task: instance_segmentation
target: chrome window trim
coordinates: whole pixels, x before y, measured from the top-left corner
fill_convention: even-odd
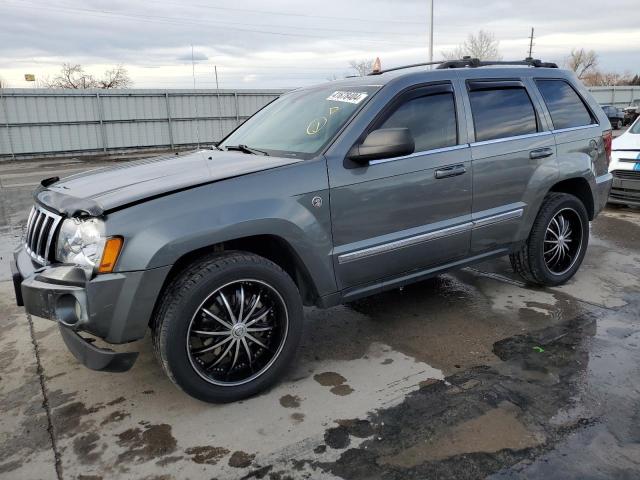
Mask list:
[[[469,147],[469,144],[460,144],[452,146],[445,147],[423,151],[413,153],[408,155],[383,159],[369,161],[369,165],[375,165],[389,162],[399,160],[421,156],[435,154],[464,149]]]
[[[561,133],[575,131],[584,129],[596,127],[600,127],[600,123],[592,123],[594,124],[583,125],[581,126],[571,127],[560,129],[556,129],[552,130],[552,133],[557,134],[557,133]]]
[[[554,132],[550,131],[542,131],[544,132],[539,132],[508,137],[500,137],[500,138],[481,141],[471,143],[471,147],[480,146],[494,144],[514,140],[518,140],[550,135]]]
[[[514,210],[486,217],[473,221],[473,228],[480,228],[501,222],[522,217],[524,210],[523,208],[519,208]]]
[[[501,222],[523,217],[524,208],[519,208],[513,210],[456,225],[390,242],[379,245],[342,254],[338,256],[338,263],[343,264],[410,246],[438,239]]]

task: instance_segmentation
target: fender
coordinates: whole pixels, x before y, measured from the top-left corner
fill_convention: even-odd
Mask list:
[[[269,171],[230,179],[157,198],[106,215],[107,235],[122,235],[126,241],[116,267],[117,271],[145,270],[174,264],[180,257],[194,251],[228,241],[259,235],[273,235],[285,241],[304,263],[318,293],[324,295],[335,292],[336,286],[331,257],[332,244],[327,173],[324,158],[299,163],[286,167],[288,173]],[[318,208],[312,201],[317,196],[324,200]]]

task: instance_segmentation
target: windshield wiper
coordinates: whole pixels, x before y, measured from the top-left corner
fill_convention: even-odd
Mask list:
[[[240,145],[230,146],[226,146],[226,150],[235,150],[240,151],[244,153],[250,154],[259,155],[269,156],[269,154],[265,151],[253,148],[243,144],[238,144]]]

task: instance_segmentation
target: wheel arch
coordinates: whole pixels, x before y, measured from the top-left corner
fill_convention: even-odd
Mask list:
[[[589,183],[584,177],[574,177],[559,181],[550,188],[548,193],[551,192],[565,193],[570,194],[578,198],[586,208],[589,220],[593,220],[595,213],[595,208],[593,192]]]
[[[156,300],[155,311],[166,289],[173,279],[195,262],[211,254],[235,251],[240,251],[252,253],[268,259],[282,268],[292,279],[298,288],[304,305],[316,305],[320,297],[318,289],[308,268],[295,250],[284,238],[271,234],[260,234],[237,238],[211,244],[185,253],[175,261],[165,279],[164,283]],[[152,315],[150,321],[156,316]]]

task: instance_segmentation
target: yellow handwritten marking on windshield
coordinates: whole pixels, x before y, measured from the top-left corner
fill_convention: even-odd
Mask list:
[[[306,132],[309,135],[314,135],[316,134],[327,124],[328,120],[326,117],[321,117],[316,119],[315,119],[310,122],[307,127]]]
[[[332,106],[334,107],[330,107],[329,112],[330,117],[332,115],[338,111],[339,111],[340,107],[336,106]]]

